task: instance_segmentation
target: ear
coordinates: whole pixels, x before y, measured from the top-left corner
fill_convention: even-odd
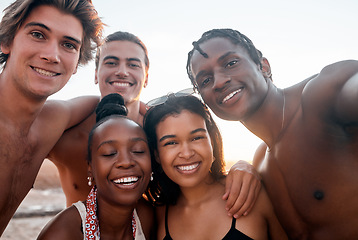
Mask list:
[[[264,77],[267,78],[271,79],[272,82],[272,77],[271,68],[268,60],[264,57],[262,57],[261,62],[262,66],[262,70],[261,70],[263,74]]]
[[[148,73],[146,73],[145,81],[143,87],[146,88],[148,84]]]
[[[76,74],[77,72],[78,66],[78,62],[74,70],[73,74]]]
[[[95,84],[98,84],[97,69],[96,67],[95,72],[95,82],[94,80]]]
[[[3,42],[1,45],[1,52],[5,54],[10,54],[10,47],[5,45]]]

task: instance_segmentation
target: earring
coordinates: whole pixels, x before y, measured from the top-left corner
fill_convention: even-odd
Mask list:
[[[88,186],[92,186],[92,178],[91,177],[87,177],[88,181]]]
[[[151,172],[150,182],[151,181],[153,181],[153,172]]]

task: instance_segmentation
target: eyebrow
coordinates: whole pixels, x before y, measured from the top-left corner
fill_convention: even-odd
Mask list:
[[[33,26],[36,26],[44,29],[50,32],[51,32],[51,29],[47,26],[44,24],[37,22],[30,22],[28,23],[23,27],[26,28]],[[69,40],[78,43],[76,44],[81,44],[82,42],[82,41],[73,37],[69,36],[65,36],[63,37]]]
[[[206,133],[207,131],[207,130],[203,128],[199,128],[197,129],[196,129],[190,132],[191,135],[196,133],[198,132],[202,132]],[[176,137],[176,135],[172,134],[174,135],[166,135],[159,139],[159,142],[161,142],[167,139]]]
[[[228,56],[235,53],[234,51],[229,51],[218,58],[217,62],[221,62],[222,61]],[[206,71],[204,70],[200,71],[196,76],[195,80],[197,83],[197,81],[201,76],[206,74]]]
[[[234,51],[230,51],[226,53],[218,58],[217,62],[221,62],[222,61],[228,56],[232,54],[236,54],[235,53]]]
[[[121,60],[117,57],[112,55],[107,55],[109,56],[105,56],[103,59],[104,61],[110,59],[117,60],[117,61]],[[138,58],[126,58],[126,61],[133,61],[140,62],[142,61]]]

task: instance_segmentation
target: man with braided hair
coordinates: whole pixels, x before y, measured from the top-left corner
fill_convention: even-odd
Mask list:
[[[0,236],[21,202],[32,187],[40,167],[44,159],[65,130],[77,124],[91,113],[98,102],[98,97],[82,97],[67,102],[63,101],[50,101],[45,103],[48,97],[61,89],[76,71],[78,64],[86,64],[91,58],[92,44],[99,44],[101,38],[102,24],[92,4],[86,0],[17,0],[5,9],[3,18],[0,23],[0,64],[4,64],[0,76],[0,99],[2,103],[0,107],[1,116],[0,125],[0,163],[2,167],[0,174]],[[83,102],[88,103],[83,107]]]
[[[266,58],[262,57],[249,38],[237,31],[230,29],[214,29],[204,33],[200,39],[194,43],[194,49],[188,54],[187,71],[192,83],[207,104],[217,116],[224,119],[238,121],[263,140],[254,157],[254,165],[261,174],[263,182],[272,201],[279,219],[291,239],[358,239],[358,233],[358,110],[358,62],[353,60],[338,62],[325,67],[321,72],[289,88],[279,89],[272,83],[270,66]]]

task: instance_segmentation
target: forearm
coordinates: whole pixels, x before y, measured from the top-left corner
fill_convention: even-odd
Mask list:
[[[68,105],[69,109],[69,119],[68,124],[66,129],[67,129],[76,125],[84,120],[93,113],[96,107],[99,102],[99,97],[97,96],[84,96],[76,98],[66,101]]]

